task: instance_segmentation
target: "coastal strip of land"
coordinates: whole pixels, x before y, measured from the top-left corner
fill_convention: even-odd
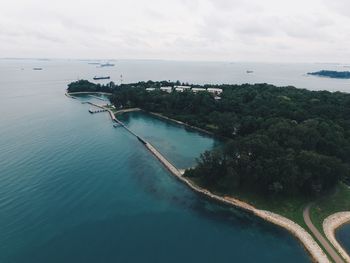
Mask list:
[[[247,211],[265,220],[281,227],[287,230],[291,233],[302,243],[314,262],[325,263],[330,262],[327,256],[310,234],[304,229],[296,223],[289,219],[277,214],[270,212],[271,211],[260,210],[247,203],[232,197],[222,196],[214,194],[208,190],[200,187],[188,179],[183,176],[181,171],[179,170],[169,161],[154,147],[148,142],[139,137],[138,135],[133,132],[115,117],[114,113],[107,107],[92,103],[88,103],[94,106],[104,109],[108,111],[113,121],[116,122],[126,129],[133,135],[137,137],[145,146],[174,176],[187,185],[193,190],[208,197],[213,200],[225,203]],[[181,122],[177,123],[189,126]],[[161,115],[161,117],[167,118],[165,117]]]
[[[315,237],[322,245],[323,247],[336,263],[344,263],[344,261],[338,254],[324,237],[318,230],[314,225],[311,220],[310,215],[310,208],[312,204],[310,204],[304,209],[303,213],[303,217],[305,222],[307,226]]]
[[[350,212],[341,212],[328,216],[323,222],[323,229],[325,234],[328,239],[339,253],[346,261],[346,262],[350,263],[350,258],[348,254],[345,250],[339,243],[336,239],[335,237],[335,233],[336,229],[349,222],[350,220]]]

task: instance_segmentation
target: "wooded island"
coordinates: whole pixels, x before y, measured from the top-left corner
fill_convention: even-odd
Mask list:
[[[318,76],[323,77],[335,78],[342,79],[350,79],[350,72],[348,71],[336,71],[324,70],[320,70],[322,71],[312,72],[308,73],[308,75]]]
[[[111,102],[118,108],[138,107],[151,112],[156,112],[206,130],[229,139],[223,147],[203,153],[198,161],[197,167],[186,172],[186,176],[198,179],[202,185],[225,192],[248,191],[266,195],[281,195],[292,196],[296,195],[315,196],[329,191],[340,181],[349,182],[350,174],[350,94],[303,90],[292,87],[278,87],[266,84],[245,85],[191,85],[192,88],[219,88],[223,90],[219,100],[209,92],[194,92],[190,90],[182,92],[165,92],[160,90],[161,87],[173,87],[181,83],[159,82],[148,81],[130,84],[114,85],[113,83],[106,85],[93,84],[86,81],[79,81],[69,85],[68,91],[94,91],[113,92]]]
[[[178,171],[174,173],[194,189],[211,197],[249,210],[266,220],[284,227],[298,237],[315,259],[323,261],[322,253],[310,235],[314,235],[328,257],[336,261],[340,258],[350,259],[333,237],[335,229],[350,219],[350,165],[350,94],[338,92],[312,91],[290,87],[278,87],[266,84],[222,85],[191,85],[178,82],[153,81],[116,85],[112,82],[106,85],[95,84],[82,80],[69,84],[68,93],[78,92],[111,93],[110,100],[113,105],[99,106],[117,115],[141,109],[157,117],[199,130],[208,132],[223,139],[220,147],[203,153],[197,161],[196,167],[187,169],[183,175],[178,175]],[[329,246],[322,236],[331,242],[333,246]],[[270,212],[276,213],[272,219]]]

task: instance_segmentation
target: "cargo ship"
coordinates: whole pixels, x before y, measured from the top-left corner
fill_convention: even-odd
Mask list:
[[[110,79],[110,76],[96,76],[92,79],[95,80],[103,80]]]
[[[100,67],[114,67],[115,65],[116,64],[112,64],[107,62],[108,63],[101,64]]]

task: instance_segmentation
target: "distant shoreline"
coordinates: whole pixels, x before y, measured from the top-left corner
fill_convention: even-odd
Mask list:
[[[334,79],[350,79],[350,72],[348,71],[338,71],[324,70],[320,70],[322,71],[312,72],[307,73],[307,75],[322,77]]]
[[[72,95],[87,94],[95,94],[108,95],[112,95],[112,93],[102,92],[68,92],[67,90],[66,94],[68,95]]]

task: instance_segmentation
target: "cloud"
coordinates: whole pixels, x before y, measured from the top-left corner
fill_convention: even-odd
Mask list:
[[[288,0],[284,1],[272,0],[170,0],[166,1],[156,0],[143,1],[139,0],[63,0],[57,1],[35,0],[14,0],[0,2],[0,57],[40,57],[44,56],[67,58],[95,58],[99,57],[124,58],[180,59],[185,60],[217,60],[290,61],[340,61],[349,62],[350,58],[348,50],[350,36],[345,33],[350,31],[350,2],[346,0],[329,1],[323,0]]]
[[[327,6],[329,9],[338,14],[348,17],[350,17],[350,2],[347,0],[341,0],[331,1],[323,0],[323,4]]]

